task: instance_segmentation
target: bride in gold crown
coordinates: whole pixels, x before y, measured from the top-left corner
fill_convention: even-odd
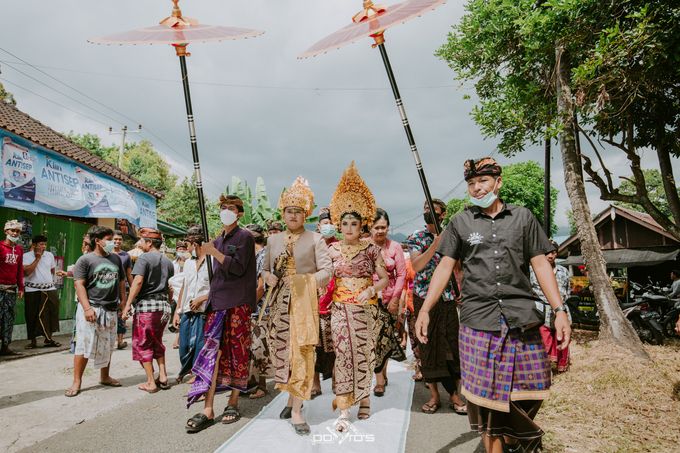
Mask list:
[[[346,431],[349,427],[349,409],[359,402],[358,419],[363,420],[370,417],[370,393],[375,363],[375,321],[377,317],[378,293],[388,285],[388,276],[379,246],[360,239],[363,225],[370,227],[376,211],[375,199],[352,163],[343,174],[331,201],[330,208],[332,221],[344,235],[342,241],[331,244],[329,251],[332,260],[335,281],[331,314],[331,328],[336,357],[334,368],[333,390],[336,396],[333,402],[333,409],[340,408],[341,414],[336,424],[337,431]],[[378,274],[379,280],[374,284],[373,274]]]

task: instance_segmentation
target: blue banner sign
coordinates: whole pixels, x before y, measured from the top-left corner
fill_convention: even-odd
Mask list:
[[[0,205],[33,212],[40,212],[67,216],[91,218],[123,218],[141,227],[157,227],[156,200],[153,196],[128,186],[113,178],[90,169],[65,157],[0,128],[0,140],[2,160],[2,189],[0,193]]]

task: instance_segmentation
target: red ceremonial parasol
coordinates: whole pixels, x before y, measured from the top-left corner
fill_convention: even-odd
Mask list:
[[[389,28],[417,17],[443,4],[446,0],[408,0],[398,4],[387,6],[373,4],[372,0],[363,0],[363,9],[352,18],[352,23],[318,42],[297,58],[312,57],[354,42],[362,37],[371,37],[374,41],[373,47],[378,47],[383,61],[412,154],[430,212],[435,213],[429,188],[417,148],[385,47],[385,41],[384,32]],[[457,296],[459,292],[455,279],[451,279],[452,283]],[[435,227],[438,235],[441,231],[441,226],[435,221]]]
[[[178,5],[179,0],[171,0],[174,5],[171,16],[164,19],[158,25],[88,40],[92,43],[110,45],[137,44],[165,44],[173,46],[179,58],[182,78],[194,167],[202,226],[206,241],[209,240],[209,234],[196,136],[195,127],[186,63],[186,57],[191,55],[187,51],[187,46],[191,43],[241,39],[258,36],[265,32],[234,27],[216,26],[199,24],[197,20],[183,16]],[[210,278],[212,278],[212,271],[211,260],[207,261]]]

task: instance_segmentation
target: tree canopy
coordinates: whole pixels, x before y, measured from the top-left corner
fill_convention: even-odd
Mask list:
[[[565,126],[557,114],[555,83],[557,62],[555,49],[558,42],[569,61],[568,81],[573,92],[578,120],[573,120],[585,146],[580,151],[588,179],[598,187],[602,199],[639,205],[672,234],[680,239],[680,199],[678,195],[670,159],[680,154],[680,55],[680,10],[672,2],[576,0],[469,0],[466,5],[467,12],[437,53],[455,72],[458,79],[473,83],[480,102],[471,113],[485,136],[500,138],[499,151],[508,157],[521,152],[527,144],[541,144],[547,138],[556,137]],[[650,199],[638,150],[644,146],[657,153],[662,181],[668,200],[670,215],[663,214]],[[602,143],[625,154],[632,171],[631,186],[620,187],[602,156]]]
[[[2,83],[0,83],[0,101],[11,104],[11,105],[16,106],[16,101],[12,93],[11,93],[5,89]]]

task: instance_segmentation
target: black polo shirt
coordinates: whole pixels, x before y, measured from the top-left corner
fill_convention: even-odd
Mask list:
[[[493,219],[476,207],[470,207],[453,217],[443,233],[438,252],[461,262],[464,275],[462,289],[463,301],[460,316],[460,323],[474,329],[488,331],[499,331],[501,315],[505,317],[510,328],[522,328],[543,323],[543,314],[536,309],[535,301],[540,301],[531,288],[529,269],[531,258],[547,253],[552,247],[547,236],[534,216],[527,208],[505,204],[503,210]]]

